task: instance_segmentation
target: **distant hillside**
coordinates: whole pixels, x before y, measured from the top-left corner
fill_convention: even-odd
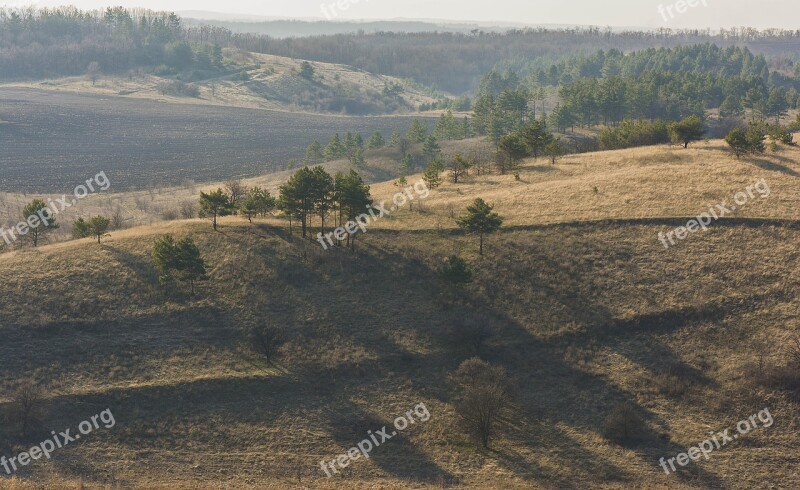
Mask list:
[[[312,75],[301,75],[303,60],[248,52],[231,48],[224,51],[225,58],[229,63],[229,68],[223,72],[183,76],[156,75],[140,70],[124,75],[100,73],[93,77],[85,76],[68,77],[36,82],[11,82],[0,86],[81,92],[89,94],[115,95],[131,98],[164,100],[175,103],[187,103],[311,113],[324,113],[355,116],[400,114],[415,112],[420,105],[431,103],[438,99],[411,82],[394,77],[370,73],[347,66],[321,62],[311,62]],[[441,98],[447,94],[435,93]]]

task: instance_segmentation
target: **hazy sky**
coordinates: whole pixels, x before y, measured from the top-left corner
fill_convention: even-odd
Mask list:
[[[486,21],[498,21],[534,24],[574,24],[604,26],[670,27],[674,28],[750,26],[760,28],[775,27],[800,29],[800,18],[797,14],[798,0],[516,0],[227,0],[223,2],[216,0],[75,0],[0,0],[0,4],[53,6],[68,3],[84,8],[100,8],[109,4],[177,11],[198,10],[286,18],[313,18],[339,20],[411,18]]]

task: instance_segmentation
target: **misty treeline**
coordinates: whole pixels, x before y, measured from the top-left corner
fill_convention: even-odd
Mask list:
[[[116,7],[100,11],[82,11],[70,6],[50,9],[0,9],[0,79],[37,78],[80,75],[88,72],[123,73],[134,68],[145,67],[155,69],[163,74],[173,74],[189,68],[214,71],[220,69],[222,61],[221,46],[229,34],[213,28],[197,28],[196,37],[203,42],[191,43],[190,34],[178,16],[173,13]]]
[[[563,75],[588,75],[596,66],[592,57],[598,50],[626,52],[651,48],[713,43],[721,48],[740,46],[770,58],[773,70],[791,71],[800,56],[800,31],[737,28],[716,32],[696,30],[672,31],[667,29],[651,32],[616,32],[594,28],[513,30],[503,33],[475,30],[469,33],[445,32],[402,33],[398,32],[357,33],[278,39],[260,34],[234,33],[223,27],[188,25],[173,13],[117,8],[88,12],[66,7],[51,9],[0,9],[0,78],[46,77],[83,74],[92,62],[105,73],[119,73],[137,67],[153,69],[159,74],[174,74],[188,69],[213,71],[221,68],[221,48],[234,47],[249,51],[323,62],[341,63],[372,72],[412,79],[425,85],[457,94],[473,92],[484,75],[491,70],[514,70],[524,77],[533,76],[551,85],[566,83]],[[587,53],[582,67],[570,63],[576,53]]]
[[[712,43],[721,47],[742,46],[771,58],[784,58],[788,61],[800,61],[800,31],[769,30],[763,31],[747,28],[725,30],[715,33],[697,30],[673,31],[664,29],[653,32],[614,32],[593,27],[568,29],[536,29],[512,30],[505,33],[474,31],[470,33],[395,33],[389,32],[344,34],[298,38],[276,39],[254,34],[234,35],[234,44],[249,51],[350,65],[363,70],[412,79],[425,85],[456,94],[471,92],[476,89],[482,76],[491,70],[513,70],[525,76],[549,69],[575,53],[593,53],[600,49],[626,52],[653,48]]]

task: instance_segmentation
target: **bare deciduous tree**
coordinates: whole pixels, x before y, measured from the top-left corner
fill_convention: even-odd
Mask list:
[[[180,209],[181,217],[184,219],[192,219],[196,217],[197,212],[195,203],[190,201],[184,201],[181,205]]]
[[[28,437],[32,429],[40,425],[44,422],[45,408],[44,390],[38,385],[30,381],[26,381],[13,393],[11,399],[10,414],[11,420],[18,424],[20,428],[20,432],[23,438]]]
[[[264,357],[269,365],[274,365],[273,362],[278,355],[280,347],[286,342],[286,338],[282,329],[272,325],[258,325],[250,329],[248,333],[248,342],[251,349],[258,354]]]
[[[455,380],[460,392],[460,399],[456,410],[466,431],[478,441],[484,449],[488,449],[490,445],[490,440],[503,413],[509,409],[513,398],[513,386],[507,376],[505,369],[490,364],[476,357],[463,362],[458,369],[455,375]]]
[[[93,60],[87,67],[87,75],[91,81],[93,86],[95,85],[100,76],[101,72],[99,63]]]
[[[249,189],[243,184],[241,180],[230,180],[224,183],[226,192],[227,191],[230,203],[232,207],[236,208],[239,202],[245,198]]]

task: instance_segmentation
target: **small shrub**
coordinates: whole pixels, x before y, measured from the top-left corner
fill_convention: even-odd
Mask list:
[[[793,136],[789,129],[783,126],[777,125],[767,126],[767,131],[769,136],[772,141],[771,147],[777,147],[777,142],[785,145],[794,145]]]
[[[759,362],[758,368],[754,377],[756,383],[774,389],[791,391],[800,402],[800,338],[795,338],[792,342],[787,345],[786,351],[779,362],[773,362],[769,360],[769,355],[761,354]]]
[[[154,69],[154,75],[161,77],[171,76],[176,74],[176,71],[164,64],[161,64]]]
[[[439,272],[442,278],[447,282],[454,284],[462,284],[472,282],[473,274],[471,268],[465,260],[460,257],[453,255],[448,258],[440,268]]]
[[[616,406],[604,421],[603,432],[604,437],[621,444],[639,442],[646,439],[647,431],[647,427],[644,421],[638,413],[634,405],[628,402],[623,402]]]
[[[689,383],[682,371],[676,368],[670,368],[656,374],[652,380],[653,386],[656,392],[664,396],[671,397],[679,397],[683,395],[688,391]]]
[[[198,86],[193,84],[188,84],[178,80],[168,80],[160,82],[157,86],[157,90],[163,95],[166,95],[182,97],[191,97],[196,98],[200,96],[200,91]]]
[[[162,212],[162,219],[166,221],[174,221],[179,219],[179,214],[177,210],[173,209],[168,209]]]
[[[455,321],[447,331],[447,339],[449,344],[464,349],[473,355],[479,356],[483,353],[486,343],[496,334],[492,324],[492,318],[488,315],[480,314],[468,314],[463,318]]]

